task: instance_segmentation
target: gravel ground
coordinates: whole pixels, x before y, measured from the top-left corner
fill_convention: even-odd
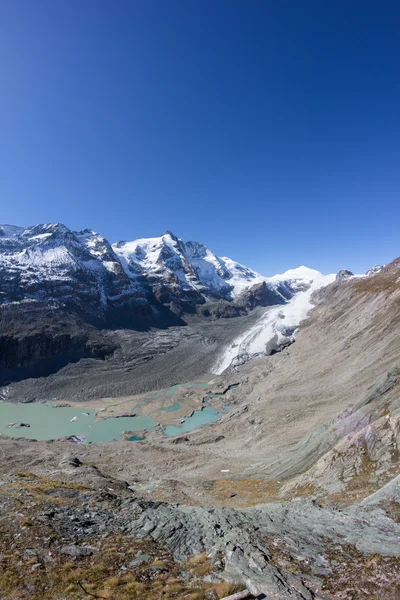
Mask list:
[[[154,330],[150,332],[137,332],[129,330],[119,330],[115,332],[104,332],[105,339],[119,347],[112,356],[106,360],[84,359],[68,365],[56,373],[47,377],[25,380],[3,388],[2,395],[6,400],[28,402],[38,400],[46,400],[75,401],[135,395],[165,388],[176,384],[193,381],[203,377],[209,378],[211,369],[224,346],[249,327],[266,311],[271,309],[259,308],[247,316],[213,321],[195,318],[186,327],[173,327],[163,330]]]

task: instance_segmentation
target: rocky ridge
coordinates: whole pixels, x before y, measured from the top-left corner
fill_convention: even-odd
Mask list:
[[[174,313],[194,312],[195,306],[217,300],[231,302],[241,297],[235,304],[246,308],[246,296],[240,294],[256,285],[249,307],[283,303],[293,296],[300,282],[296,279],[277,281],[263,277],[254,271],[230,259],[218,257],[202,244],[195,242],[184,242],[169,231],[159,238],[140,239],[132,242],[118,242],[112,246],[105,238],[91,230],[74,232],[58,222],[26,228],[11,226],[0,226],[0,274],[1,278],[0,301],[3,306],[11,303],[32,301],[68,307],[91,320],[107,323],[115,321],[119,312],[123,312],[124,320],[130,312],[133,325],[135,317],[147,317],[155,323],[161,307],[167,308]]]

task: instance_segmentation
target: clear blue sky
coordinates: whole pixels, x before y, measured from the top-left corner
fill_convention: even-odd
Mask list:
[[[361,272],[376,262],[387,262],[400,254],[400,6],[398,1],[340,0],[106,0],[0,0],[0,222],[26,225],[60,220],[73,229],[94,228],[112,241],[158,235],[169,228],[182,238],[203,241],[220,255],[228,255],[268,275],[302,264],[328,272],[346,268]]]

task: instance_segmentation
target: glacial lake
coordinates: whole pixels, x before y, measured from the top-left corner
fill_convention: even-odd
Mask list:
[[[43,403],[16,404],[5,402],[0,402],[0,433],[9,436],[41,440],[56,439],[73,435],[86,436],[84,441],[96,443],[104,441],[119,440],[123,439],[122,431],[141,431],[154,428],[155,424],[154,420],[146,416],[111,418],[95,422],[95,411],[71,407],[53,407]],[[31,427],[8,427],[10,423],[26,423]]]
[[[139,441],[144,439],[144,432],[159,427],[154,419],[145,415],[138,415],[138,409],[155,398],[167,395],[172,395],[178,387],[209,387],[208,383],[196,383],[194,384],[181,384],[147,398],[132,410],[138,416],[130,417],[114,417],[101,420],[95,420],[96,411],[78,407],[58,407],[43,403],[11,403],[0,400],[0,434],[7,436],[41,440],[57,439],[72,436],[82,436],[81,443],[94,443],[124,439],[123,432],[132,432],[132,436],[126,439],[133,441]],[[169,425],[162,428],[166,436],[175,436],[194,430],[203,425],[218,420],[229,407],[225,407],[223,413],[210,406],[205,406],[198,410],[193,411],[193,415],[176,420],[183,421],[180,425]],[[161,410],[173,412],[182,408],[178,402]],[[29,427],[21,426],[26,423]]]
[[[184,422],[179,426],[169,425],[164,427],[164,433],[168,436],[175,436],[192,431],[193,431],[202,425],[213,422],[219,419],[223,414],[211,406],[206,406],[199,410],[195,410],[191,416],[184,418]],[[223,412],[230,410],[231,406],[226,406]]]

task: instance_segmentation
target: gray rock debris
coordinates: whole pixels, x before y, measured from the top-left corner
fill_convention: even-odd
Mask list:
[[[59,464],[60,467],[76,468],[81,466],[83,464],[82,463],[78,458],[74,456],[70,453],[65,453],[62,458]]]
[[[138,554],[129,564],[130,569],[131,568],[136,568],[144,563],[148,562],[153,558],[149,555],[145,554]]]
[[[366,506],[377,505],[382,501],[387,500],[396,502],[400,505],[400,474],[376,492],[367,498],[366,498],[360,503],[362,506]]]
[[[303,500],[294,502],[269,504],[241,510],[226,508],[206,508],[158,503],[138,503],[141,514],[129,527],[133,534],[143,538],[150,537],[171,549],[176,559],[183,560],[189,556],[205,552],[214,556],[223,555],[227,577],[242,581],[253,594],[265,594],[268,598],[308,600],[315,597],[312,588],[318,585],[318,563],[315,559],[334,547],[352,545],[364,553],[377,553],[388,556],[400,556],[400,548],[398,541],[400,534],[400,525],[384,515],[382,511],[360,506],[351,507],[342,511],[331,508],[323,508],[313,501]],[[272,545],[277,540],[281,541],[289,554],[299,557],[309,568],[315,566],[314,576],[284,571],[274,565],[271,559]]]
[[[64,554],[68,555],[72,557],[78,557],[89,556],[93,554],[93,549],[88,547],[81,547],[77,545],[73,544],[69,545],[61,548],[61,553]]]

